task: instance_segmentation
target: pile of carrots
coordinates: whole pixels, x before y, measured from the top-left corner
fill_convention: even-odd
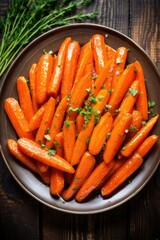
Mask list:
[[[40,57],[37,63],[33,63],[29,71],[27,78],[23,76],[19,76],[16,83],[18,95],[18,99],[10,97],[5,100],[4,105],[5,110],[18,136],[18,140],[10,139],[7,142],[10,153],[19,161],[35,173],[39,175],[44,182],[49,186],[50,192],[53,196],[62,197],[66,202],[74,198],[76,201],[81,202],[87,198],[92,192],[101,192],[102,197],[108,197],[116,191],[143,163],[145,157],[153,146],[158,141],[158,136],[150,133],[159,118],[158,114],[150,117],[149,112],[147,93],[142,66],[138,60],[127,65],[128,48],[122,47],[114,49],[105,42],[105,38],[100,34],[94,34],[87,43],[80,47],[79,41],[74,41],[71,37],[67,37],[61,44],[57,53],[43,53]]]

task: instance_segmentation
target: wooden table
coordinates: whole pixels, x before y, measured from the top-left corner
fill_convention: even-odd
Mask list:
[[[160,167],[155,173],[146,186],[133,198],[124,204],[110,211],[91,215],[77,215],[60,212],[49,208],[38,202],[23,191],[13,178],[6,167],[1,156],[0,163],[0,239],[5,240],[10,240],[14,239],[19,240],[48,240],[52,239],[57,240],[61,239],[64,240],[92,239],[121,240],[139,240],[160,240]],[[95,21],[94,19],[92,22],[111,27],[129,36],[145,50],[158,68],[160,71],[160,0],[95,0],[86,10],[88,11],[93,9],[101,12]],[[8,5],[8,0],[0,0],[0,14],[3,14]]]

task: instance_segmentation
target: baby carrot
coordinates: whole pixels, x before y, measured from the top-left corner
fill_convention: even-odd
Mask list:
[[[136,151],[140,156],[144,158],[153,146],[157,141],[158,140],[158,136],[153,134],[153,135],[150,136],[146,138],[138,148]]]
[[[155,115],[157,116],[153,117],[142,127],[141,128],[137,133],[130,141],[126,143],[124,147],[122,148],[121,153],[123,156],[128,157],[136,150],[147,136],[152,129],[156,122],[157,122],[159,115]]]
[[[142,165],[143,161],[143,159],[139,154],[135,153],[128,159],[126,161],[111,177],[105,184],[101,189],[101,193],[103,197],[105,197],[109,195],[114,191],[126,180]]]
[[[63,42],[61,44],[58,53],[55,63],[53,72],[51,78],[51,79],[48,86],[47,91],[48,96],[57,97],[60,87],[62,79],[62,76],[64,68],[66,54],[68,47],[68,46],[71,42],[72,41],[71,37],[66,37]]]
[[[119,110],[120,111],[116,117],[114,121],[114,123],[115,125],[121,115],[125,112],[130,113],[132,113],[133,108],[136,102],[138,96],[139,82],[136,80],[135,79],[130,87],[128,92],[122,101],[120,105]]]
[[[44,144],[46,141],[47,136],[48,138],[48,132],[50,131],[50,127],[52,119],[54,114],[55,108],[55,99],[51,97],[50,97],[47,103],[46,104],[45,110],[43,115],[42,120],[39,127],[36,135],[35,140],[37,143]]]
[[[87,89],[90,89],[92,84],[92,80],[90,76],[90,75],[86,74],[80,81],[78,81],[74,88],[70,98],[68,112],[69,117],[71,120],[75,120],[76,116],[77,118],[78,113],[73,110],[79,108],[83,105],[84,98],[85,99],[87,97],[88,93]]]
[[[18,146],[16,141],[12,139],[8,139],[7,142],[8,148],[10,152],[16,159],[22,163],[28,168],[33,171],[33,172],[38,173],[38,170],[37,169],[35,160],[28,156],[24,154],[20,151],[19,152]]]
[[[106,47],[107,57],[108,60],[113,60],[113,62],[116,54],[116,50],[107,44],[104,46]]]
[[[63,141],[64,153],[65,159],[69,162],[71,162],[72,155],[76,140],[76,129],[75,122],[70,120],[66,120],[65,122],[64,120],[63,129],[62,127],[63,137]]]
[[[116,50],[115,59],[114,71],[113,75],[112,88],[114,89],[116,85],[117,81],[118,83],[119,78],[125,67],[127,55],[128,51],[127,48],[123,47],[120,47]]]
[[[53,146],[55,138],[55,135],[59,133],[60,131],[61,133],[61,127],[62,127],[65,114],[66,111],[68,106],[68,101],[67,97],[64,97],[60,102],[57,107],[55,111],[55,113],[52,120],[50,129],[49,138],[46,142],[46,146],[47,148],[51,148]]]
[[[113,92],[110,97],[109,101],[108,105],[109,104],[111,108],[108,110],[113,113],[117,108],[125,95],[135,78],[135,65],[136,64],[132,63],[125,69],[121,75],[119,80],[117,84],[116,83],[116,87],[113,91]]]
[[[75,77],[77,66],[78,59],[80,51],[80,46],[78,42],[76,41],[72,41],[68,46],[68,47],[65,59],[65,63],[63,72],[61,85],[60,92],[61,99],[69,94],[71,91]]]
[[[32,105],[33,105],[34,113],[36,113],[37,112],[39,107],[36,99],[36,89],[35,91],[36,85],[36,76],[37,64],[35,63],[34,62],[31,66],[30,70],[29,71],[29,81],[31,93]]]
[[[91,118],[88,122],[86,126],[83,128],[82,129],[78,135],[78,136],[76,140],[72,156],[71,161],[71,165],[75,165],[79,163],[81,158],[86,150],[87,150],[88,141],[90,137],[94,127],[95,121],[93,113],[91,117]]]
[[[142,122],[143,118],[142,120],[142,115],[140,111],[134,110],[132,112],[132,118],[131,125],[129,129],[129,133],[128,131],[127,136],[125,140],[126,142],[132,138],[140,129],[142,126]]]
[[[34,113],[31,97],[30,93],[26,79],[22,76],[20,76],[19,78],[18,76],[17,83],[17,88],[18,96],[20,104],[20,106],[24,114],[27,121],[29,122],[34,115]]]
[[[100,119],[96,126],[95,126],[91,136],[88,148],[91,154],[93,155],[97,155],[101,150],[103,146],[106,139],[107,134],[110,133],[110,132],[112,128],[113,119],[110,113],[108,112],[106,112]]]
[[[48,151],[48,150],[41,148],[38,144],[33,141],[26,138],[21,138],[17,141],[20,151],[21,151],[25,154],[33,158],[38,161],[43,163],[47,165],[66,172],[73,173],[75,172],[74,168],[64,159],[56,154],[53,154]]]
[[[97,95],[101,88],[104,84],[106,81],[107,74],[109,70],[111,63],[111,61],[108,61],[104,67],[99,73],[98,76],[94,82],[92,88],[92,94]]]
[[[112,161],[122,144],[126,136],[126,132],[130,126],[132,118],[131,114],[125,113],[123,113],[123,114],[119,119],[116,124],[113,128],[110,135],[108,140],[107,140],[105,149],[103,154],[103,158],[106,164]]]
[[[44,53],[40,58],[37,65],[36,82],[35,86],[36,94],[36,99],[39,105],[45,104],[44,103],[47,99],[47,87],[50,81],[53,69],[54,59],[52,55],[47,53]]]
[[[29,127],[30,131],[37,130],[35,129],[39,128],[41,121],[45,111],[46,103],[43,105],[42,105],[34,115],[30,121],[29,123]]]
[[[64,133],[60,132],[59,133],[55,135],[54,142],[54,147],[56,151],[56,152],[59,156],[64,157],[64,153],[63,140],[63,134]]]
[[[107,63],[108,60],[107,57],[106,49],[105,44],[104,36],[100,34],[96,34],[92,36],[91,41],[92,45],[93,53],[95,64],[96,73],[99,74],[100,72],[104,67]]]
[[[33,135],[30,131],[28,122],[25,117],[23,112],[19,105],[18,101],[16,99],[12,98],[7,98],[4,103],[4,107],[7,114],[16,132],[19,137],[25,137],[29,139],[33,139]]]
[[[100,184],[102,179],[104,179],[106,175],[110,172],[114,164],[114,161],[113,161],[108,164],[104,163],[106,162],[101,162],[93,171],[87,179],[83,184],[79,191],[77,193],[75,197],[76,201],[81,202]]]
[[[40,162],[36,162],[38,163],[38,172],[41,178],[45,184],[49,185],[50,184],[50,180],[51,176],[50,177],[51,173],[51,168],[49,167],[46,168],[45,171],[41,171],[41,168],[39,166]]]
[[[84,153],[80,162],[78,165],[78,166],[71,182],[69,186],[66,190],[63,191],[61,195],[64,200],[70,200],[77,192],[89,176],[93,170],[94,167],[96,162],[95,158],[88,152],[88,151]]]
[[[145,83],[144,74],[142,67],[139,61],[135,61],[136,74],[136,78],[139,82],[139,94],[138,98],[136,102],[136,109],[141,112],[144,121],[148,120],[148,107],[147,92]]]
[[[60,170],[53,168],[51,169],[50,184],[50,192],[51,194],[56,196],[60,196],[61,193],[63,189],[65,184],[64,179],[64,172],[63,172]]]
[[[82,130],[83,125],[85,124],[84,120],[84,116],[80,114],[79,114],[76,119],[76,129],[78,133]]]

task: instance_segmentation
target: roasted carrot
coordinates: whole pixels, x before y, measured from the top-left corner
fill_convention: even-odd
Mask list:
[[[55,108],[55,99],[51,97],[50,97],[47,103],[46,104],[45,110],[43,115],[42,120],[39,127],[36,135],[35,140],[37,143],[44,144],[46,141],[46,137],[48,140],[48,134],[50,130],[51,122],[54,114]]]
[[[37,130],[35,129],[39,128],[41,121],[45,111],[46,103],[43,105],[42,105],[34,115],[30,121],[29,123],[29,127],[30,131]]]
[[[71,162],[72,155],[76,140],[76,129],[75,122],[70,120],[66,120],[65,122],[64,120],[63,129],[62,127],[63,137],[63,141],[64,153],[65,159],[69,162]]]
[[[114,89],[116,85],[116,84],[119,80],[120,75],[121,75],[124,70],[126,62],[127,55],[128,51],[127,48],[123,47],[120,47],[116,50],[115,59],[114,71],[113,75],[112,88]]]
[[[25,137],[31,139],[33,139],[33,135],[30,131],[28,122],[25,117],[23,112],[17,100],[13,98],[7,98],[4,103],[4,107],[7,114],[16,132],[19,137]]]
[[[98,111],[99,113],[99,115],[101,115],[104,109],[105,109],[109,99],[110,95],[107,89],[101,89],[98,93],[95,99],[95,103],[93,105],[93,109]]]
[[[136,80],[135,79],[129,89],[128,94],[127,92],[126,97],[124,97],[120,105],[118,114],[115,119],[114,122],[115,125],[121,115],[125,112],[130,113],[132,113],[133,108],[136,102],[138,95],[139,86],[139,82]]]
[[[38,173],[37,166],[36,168],[36,163],[34,159],[24,154],[20,151],[19,152],[18,146],[16,141],[12,139],[8,139],[7,141],[7,145],[10,152],[16,159],[22,163],[29,169],[36,173]]]
[[[95,126],[91,136],[88,148],[90,152],[92,155],[96,155],[101,151],[105,141],[106,141],[107,134],[110,133],[111,129],[112,129],[113,119],[110,113],[108,112],[106,112],[100,119],[96,126]]]
[[[57,96],[59,92],[60,87],[62,79],[62,76],[64,68],[66,54],[68,47],[68,46],[71,42],[72,41],[71,37],[66,37],[63,42],[61,44],[58,53],[55,63],[53,73],[51,77],[51,79],[47,89],[47,92],[48,96],[57,97]]]
[[[101,88],[104,84],[106,82],[107,74],[111,65],[111,61],[108,61],[104,67],[99,73],[93,84],[92,89],[92,94],[97,95]]]
[[[17,89],[18,95],[20,106],[24,114],[27,121],[29,122],[34,115],[34,113],[31,97],[29,88],[26,80],[25,77],[21,76],[19,78],[18,76],[17,83]]]
[[[131,114],[125,113],[123,113],[123,114],[119,119],[116,124],[113,128],[110,135],[108,140],[107,140],[105,149],[103,154],[103,158],[105,162],[106,163],[107,163],[111,162],[120,148],[126,136],[126,132],[130,126],[132,118]]]
[[[103,197],[106,197],[112,193],[123,183],[142,165],[143,161],[143,159],[139,154],[135,153],[128,159],[126,161],[111,177],[105,184],[101,189],[101,193]]]
[[[51,170],[50,185],[50,192],[51,194],[59,197],[63,189],[65,184],[64,179],[64,172],[63,172],[60,170],[53,168]]]
[[[53,69],[54,59],[52,55],[47,53],[44,53],[40,58],[37,65],[36,82],[35,88],[36,92],[36,99],[39,105],[45,104],[44,103],[47,99],[47,88],[50,81]]]
[[[74,197],[77,192],[92,172],[96,162],[95,158],[88,152],[88,151],[84,153],[80,162],[78,166],[71,182],[69,186],[66,190],[63,191],[61,195],[63,199],[67,201]]]
[[[74,81],[77,68],[78,59],[80,52],[80,46],[78,42],[76,41],[72,41],[68,46],[66,54],[64,68],[62,76],[62,80],[61,84],[60,93],[61,99],[66,96],[70,93],[73,86]]]
[[[82,107],[84,99],[87,97],[88,93],[87,89],[90,89],[92,85],[92,81],[91,76],[87,74],[79,81],[77,83],[75,86],[70,98],[68,112],[69,118],[74,121],[78,114],[79,113],[75,112],[75,109]]]
[[[53,146],[55,135],[59,133],[60,131],[61,133],[61,127],[62,127],[65,114],[66,111],[68,106],[68,101],[67,97],[64,97],[60,102],[57,107],[55,111],[55,113],[52,120],[50,130],[49,136],[49,140],[46,141],[46,146],[47,148],[51,148]]]
[[[39,108],[36,98],[36,77],[37,63],[33,63],[31,66],[30,70],[29,71],[29,81],[31,93],[32,105],[33,105],[34,113],[36,113],[37,112]]]
[[[136,151],[140,156],[144,158],[153,146],[157,141],[158,140],[158,136],[154,134],[150,136],[145,139],[141,144]]]
[[[135,65],[136,64],[132,63],[125,69],[121,75],[119,80],[116,86],[116,87],[111,95],[110,99],[108,104],[112,107],[108,110],[113,113],[117,108],[125,95],[135,78]]]
[[[94,59],[95,63],[95,65],[96,73],[99,74],[100,72],[104,67],[107,63],[107,54],[105,44],[104,36],[100,34],[94,34],[91,39],[92,46]]]
[[[86,150],[87,150],[88,141],[92,133],[94,127],[95,121],[93,113],[91,117],[91,118],[88,122],[84,128],[82,128],[82,129],[78,135],[78,136],[76,140],[73,152],[71,161],[71,165],[75,165],[79,163],[81,158]]]
[[[107,54],[107,59],[110,60],[114,61],[115,56],[116,54],[116,50],[112,47],[107,44],[105,45]]]
[[[147,136],[154,126],[158,119],[159,115],[155,115],[157,116],[153,117],[142,127],[141,128],[137,133],[130,141],[126,143],[124,147],[122,148],[121,153],[123,156],[128,157],[136,150]]]
[[[76,129],[78,133],[82,130],[83,125],[85,124],[84,117],[83,115],[79,114],[76,119]]]
[[[64,157],[64,153],[63,140],[63,134],[64,133],[60,132],[59,133],[55,135],[54,142],[54,147],[56,151],[56,152],[59,156]]]
[[[101,162],[93,171],[84,183],[80,189],[77,193],[75,197],[76,201],[81,202],[95,189],[96,189],[99,184],[100,184],[102,179],[104,179],[106,175],[110,172],[114,164],[114,161],[110,162],[112,163],[106,164],[105,162]]]
[[[136,78],[139,82],[139,94],[138,98],[136,102],[136,109],[141,112],[144,121],[148,120],[148,107],[147,92],[145,82],[143,69],[139,61],[135,61],[136,73]]]
[[[75,172],[74,168],[64,159],[56,154],[52,154],[52,151],[51,153],[47,150],[42,148],[36,143],[32,140],[30,140],[26,138],[21,138],[16,142],[18,142],[18,146],[20,150],[21,151],[25,154],[33,158],[38,161],[43,163],[47,165],[66,172],[73,173]]]
[[[49,167],[44,170],[46,171],[41,171],[38,165],[38,172],[41,178],[45,184],[49,185],[51,180],[51,169],[53,169]]]

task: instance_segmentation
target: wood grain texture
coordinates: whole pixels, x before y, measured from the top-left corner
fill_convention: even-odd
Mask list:
[[[110,211],[91,215],[77,215],[60,212],[49,208],[39,203],[22,190],[12,177],[6,167],[1,156],[0,163],[0,232],[3,240],[10,240],[14,239],[19,240],[84,240],[150,240],[160,240],[160,229],[159,225],[160,221],[160,166],[157,170],[149,182],[136,196],[126,203]],[[149,55],[160,71],[160,0],[94,0],[89,7],[84,10],[87,12],[93,10],[100,12],[96,20],[89,20],[85,21],[104,25],[115,29],[129,36],[143,48]],[[0,1],[0,15],[4,12],[9,1]]]

